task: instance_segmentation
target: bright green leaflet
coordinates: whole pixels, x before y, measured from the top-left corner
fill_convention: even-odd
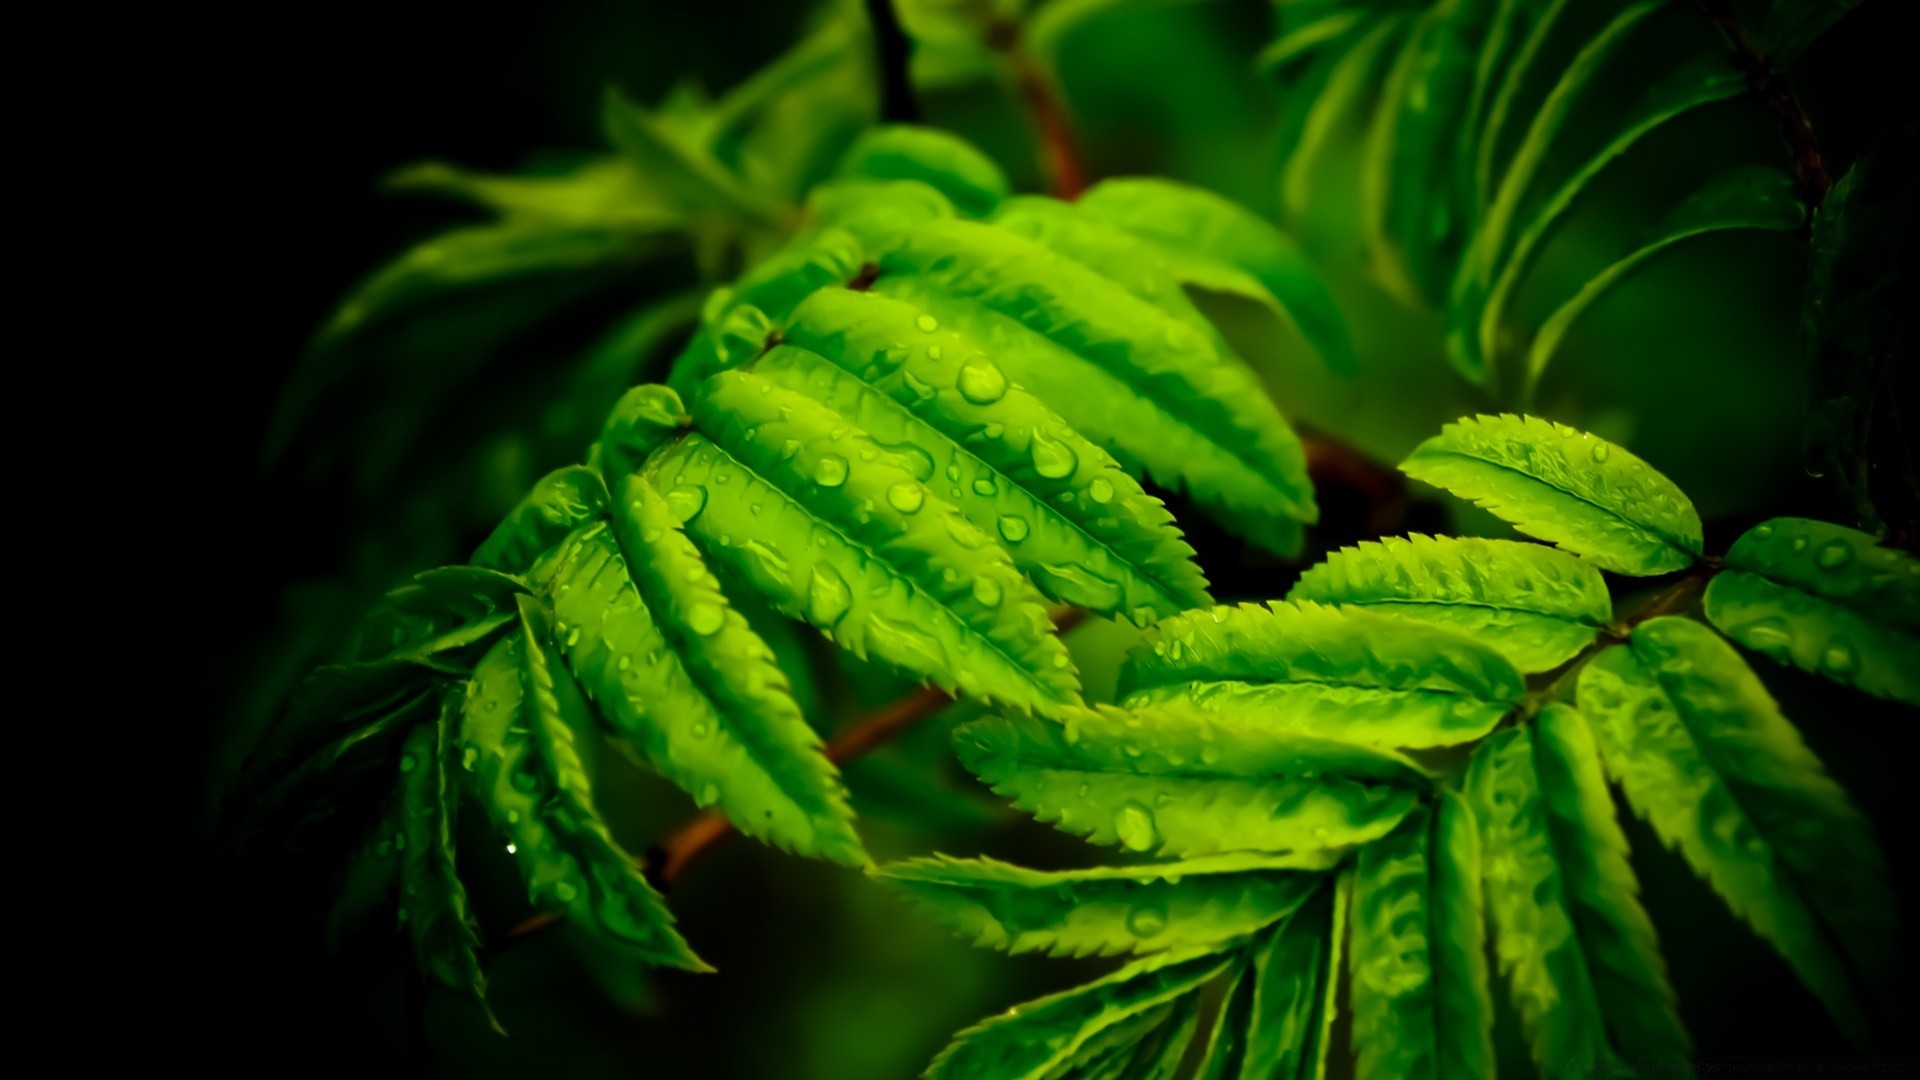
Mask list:
[[[1522,678],[1509,662],[1491,648],[1447,629],[1308,602],[1274,602],[1191,612],[1156,626],[1123,666],[1118,689],[1125,702],[1228,718],[1235,724],[1282,735],[1304,735],[1398,747],[1434,747],[1466,742],[1484,735],[1525,693]]]
[[[1247,208],[1203,189],[1154,178],[1120,178],[1100,181],[1083,194],[1075,205],[1084,213],[1107,220],[1155,244],[1176,277],[1192,287],[1242,296],[1269,307],[1292,323],[1336,373],[1350,376],[1358,369],[1346,325],[1319,270],[1290,238]]]
[[[950,688],[957,688],[1022,709],[1047,709],[1078,702],[1077,680],[1064,647],[1054,635],[1039,596],[1001,548],[920,482],[897,457],[818,403],[748,373],[727,372],[708,382],[692,407],[698,432],[648,460],[648,476],[705,552],[735,570],[786,614],[812,623],[858,656],[871,654]]]
[[[1702,553],[1702,522],[1689,499],[1670,480],[1624,449],[1573,428],[1532,417],[1482,415],[1457,421],[1418,446],[1399,468],[1410,476],[1477,503],[1529,535],[1551,542],[1605,569],[1632,575],[1654,575],[1686,568]]]
[[[1344,924],[1349,894],[1343,874],[1339,883],[1327,882],[1315,899],[1255,941],[1252,947],[1252,999],[1239,1075],[1242,1080],[1278,1075],[1307,1080],[1321,1080],[1326,1075],[1342,950],[1346,936]]]
[[[1576,655],[1612,620],[1611,603],[1604,579],[1590,563],[1536,544],[1473,538],[1439,538],[1417,535],[1366,542],[1336,552],[1306,572],[1287,595],[1289,600],[1333,604],[1435,625],[1471,637],[1504,654],[1520,672],[1548,671]]]
[[[744,185],[704,147],[695,145],[667,121],[627,99],[617,88],[609,86],[602,102],[602,128],[609,142],[618,149],[669,198],[691,213],[722,212],[757,225],[770,226],[778,222],[781,212],[773,199]]]
[[[1433,810],[1413,814],[1392,834],[1361,849],[1356,860],[1349,969],[1356,1075],[1361,1080],[1438,1080],[1493,1076],[1492,1005],[1487,990],[1479,838],[1471,809],[1461,797],[1447,793]]]
[[[408,737],[399,761],[402,832],[406,842],[399,854],[400,917],[408,931],[420,969],[435,981],[485,1006],[486,980],[476,952],[479,947],[478,929],[455,864],[454,817],[458,802],[448,774],[452,731],[459,717],[457,705],[449,699],[436,721],[419,724]],[[489,1023],[499,1032],[499,1023],[488,1010]]]
[[[1861,991],[1880,988],[1887,975],[1885,942],[1893,935],[1894,909],[1884,865],[1866,822],[1806,747],[1754,674],[1731,647],[1699,623],[1670,617],[1651,620],[1634,629],[1630,649],[1608,649],[1582,671],[1577,693],[1605,752],[1606,760],[1634,807],[1760,935],[1776,947],[1854,1039],[1865,1038]]]
[[[842,162],[840,175],[885,180],[916,180],[927,183],[949,197],[959,211],[973,217],[986,217],[1011,191],[1006,177],[995,163],[970,144],[947,133],[928,128],[889,124],[867,130],[854,144]]]
[[[992,788],[1038,818],[1095,842],[1172,856],[1206,855],[1224,851],[1316,851],[1362,842],[1386,833],[1412,808],[1422,775],[1406,758],[1340,742],[1279,731],[1230,716],[1216,716],[1163,707],[1134,710],[1099,707],[1070,715],[1064,724],[1025,718],[989,718],[960,727],[954,738],[961,761]]]
[[[1626,858],[1626,848],[1585,722],[1571,707],[1554,703],[1541,712],[1532,726],[1498,733],[1475,752],[1467,787],[1481,828],[1487,899],[1500,963],[1541,1071],[1555,1076],[1603,1061],[1685,1058],[1689,1042],[1677,1018],[1650,922],[1637,900],[1637,884]]]
[[[927,333],[917,326],[923,311],[887,297],[830,288],[815,294],[795,310],[782,340],[808,353],[774,350],[754,370],[772,379],[784,364],[794,377],[781,381],[834,408],[907,461],[917,477],[941,493],[983,530],[1002,539],[1019,568],[1050,596],[1104,614],[1121,613],[1141,624],[1207,601],[1206,583],[1166,509],[1105,453],[1005,375],[980,346],[950,327]],[[833,378],[833,367],[850,377]]]
[[[1920,705],[1920,559],[1879,545],[1871,535],[1843,527],[1799,518],[1777,518],[1755,527],[1736,541],[1725,557],[1725,567],[1709,585],[1704,604],[1708,619],[1735,640],[1767,656],[1878,696]]]
[[[1163,484],[1184,488],[1258,541],[1284,553],[1298,547],[1300,526],[1318,519],[1300,443],[1246,364],[1220,352],[1208,336],[1093,269],[1004,230],[965,221],[935,221],[891,239],[880,255],[876,291],[920,304],[934,326],[948,321],[981,342],[1016,381],[1032,390],[1087,436],[1108,446],[1122,461],[1141,466]]]
[[[636,950],[653,962],[695,970],[706,970],[674,929],[672,915],[626,854],[614,843],[593,807],[590,788],[577,759],[561,762],[547,755],[543,742],[556,750],[569,745],[551,725],[562,721],[529,694],[527,684],[544,671],[555,710],[560,706],[557,657],[530,654],[526,636],[504,637],[478,664],[468,685],[462,729],[463,755],[476,774],[480,796],[497,830],[506,837],[534,905],[566,913],[580,925]]]
[[[1100,955],[1222,945],[1289,915],[1319,886],[1322,875],[1300,868],[1298,859],[1239,853],[1160,864],[1052,872],[1034,871],[988,859],[960,860],[939,856],[889,865],[875,874],[923,910],[975,944],[1020,953],[1043,950],[1052,955]]]
[[[491,211],[516,224],[566,225],[570,226],[623,225],[638,231],[665,231],[682,227],[685,219],[675,208],[668,206],[628,162],[618,157],[595,157],[559,175],[508,175],[484,173],[440,161],[427,161],[404,167],[384,179],[387,190],[435,195],[456,199]]]
[[[523,573],[578,526],[603,518],[610,499],[600,474],[584,465],[559,468],[541,479],[527,496],[507,515],[476,551],[470,562],[479,567],[509,573]]]
[[[1101,980],[1028,1003],[960,1033],[924,1073],[926,1080],[1043,1080],[1057,1075],[1090,1040],[1130,1019],[1191,994],[1231,964],[1229,955],[1166,953],[1138,961]]]
[[[1681,241],[1713,233],[1742,230],[1789,232],[1802,228],[1806,220],[1806,208],[1799,198],[1797,182],[1791,175],[1770,167],[1746,166],[1714,180],[1682,204],[1655,230],[1651,239],[1596,274],[1543,322],[1530,347],[1524,371],[1528,390],[1537,383],[1573,323],[1657,255]]]
[[[825,760],[766,647],[732,608],[660,497],[638,477],[625,482],[611,528],[603,523],[578,529],[553,559],[546,584],[554,612],[554,634],[574,675],[592,692],[601,716],[623,741],[703,806],[716,806],[746,833],[789,850],[858,866],[864,861],[835,771]]]

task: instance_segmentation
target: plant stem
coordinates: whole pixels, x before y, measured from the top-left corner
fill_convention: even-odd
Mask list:
[[[880,120],[885,123],[918,123],[921,118],[920,109],[911,84],[909,67],[911,44],[902,28],[892,0],[864,0],[874,38],[880,95]]]
[[[1810,123],[1794,96],[1786,78],[1773,70],[1768,59],[1750,39],[1727,0],[1695,0],[1700,9],[1719,29],[1733,51],[1736,63],[1747,77],[1751,90],[1775,116],[1794,160],[1796,176],[1811,207],[1817,208],[1823,201],[1832,183]]]
[[[1054,195],[1069,201],[1077,198],[1086,188],[1086,176],[1078,141],[1056,80],[1026,43],[1017,20],[992,18],[984,25],[984,41],[1005,59],[1013,80],[1015,93],[1035,132],[1041,164]]]
[[[1717,558],[1706,558],[1681,577],[1637,606],[1613,626],[1601,631],[1597,638],[1569,661],[1558,668],[1528,680],[1530,695],[1537,704],[1551,699],[1569,679],[1575,677],[1588,661],[1600,652],[1626,641],[1635,627],[1654,618],[1690,611],[1700,600],[1706,587],[1721,565]]]
[[[880,747],[952,703],[955,699],[936,687],[921,687],[852,722],[827,742],[824,753],[836,766],[855,760]],[[670,889],[700,857],[738,831],[721,813],[709,811],[700,815],[671,834],[647,853],[642,866],[649,881],[663,891]],[[500,950],[559,921],[563,916],[551,911],[533,915],[507,930]],[[1065,606],[1051,613],[1056,634],[1065,634],[1085,620],[1086,611]]]

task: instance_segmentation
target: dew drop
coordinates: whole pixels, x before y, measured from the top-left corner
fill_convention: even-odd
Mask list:
[[[1031,451],[1036,472],[1043,477],[1051,479],[1060,479],[1072,474],[1078,463],[1076,453],[1066,444],[1036,431],[1033,435]]]
[[[943,351],[941,345],[932,345],[927,348],[927,354],[930,359],[937,360],[942,359]]]
[[[1110,482],[1103,478],[1096,478],[1089,486],[1089,497],[1097,504],[1106,504],[1113,498],[1114,490]]]
[[[1167,927],[1167,915],[1165,910],[1157,905],[1143,904],[1131,910],[1126,918],[1126,925],[1129,932],[1138,938],[1149,938],[1161,933]]]
[[[851,604],[851,592],[845,580],[837,571],[822,563],[813,568],[810,578],[808,592],[808,619],[818,626],[828,628],[835,626],[845,615]]]
[[[417,763],[413,755],[409,754],[403,754],[399,760],[399,770],[403,773],[409,773],[415,768]]]
[[[999,533],[1010,543],[1017,543],[1025,539],[1030,530],[1029,522],[1019,517],[1011,515],[1006,515],[999,518],[997,524]]]
[[[845,458],[834,454],[828,454],[823,456],[815,466],[813,477],[816,483],[822,487],[835,488],[845,483],[849,472],[849,465]]]
[[[570,903],[577,897],[578,893],[577,887],[568,881],[559,881],[554,886],[554,895],[561,903]]]
[[[922,314],[916,318],[916,325],[921,331],[929,333],[936,331],[939,326],[938,320],[934,316],[927,314]]]
[[[1115,813],[1114,826],[1117,838],[1127,849],[1138,852],[1144,852],[1154,847],[1158,841],[1157,830],[1152,812],[1139,802],[1129,802],[1122,805]]]
[[[997,606],[1002,598],[1002,588],[990,578],[982,576],[975,579],[972,590],[972,594],[977,602],[985,606],[992,607]]]
[[[706,493],[703,488],[687,485],[680,485],[671,489],[666,496],[667,507],[676,520],[683,524],[691,521],[701,512],[706,502]]]
[[[1591,450],[1591,459],[1596,463],[1601,463],[1606,461],[1610,455],[1610,447],[1605,443],[1596,443]]]
[[[1844,674],[1853,671],[1858,662],[1857,653],[1849,642],[1836,638],[1828,646],[1822,656],[1822,664],[1825,669],[1831,672]]]
[[[997,490],[996,486],[991,479],[981,478],[973,481],[971,487],[974,493],[981,496],[993,496]]]
[[[924,489],[917,483],[905,481],[892,485],[887,492],[887,501],[896,511],[909,514],[917,512],[924,503]]]
[[[1822,545],[1815,554],[1815,562],[1823,570],[1835,570],[1843,568],[1852,562],[1855,556],[1853,546],[1843,539],[1833,539]]]
[[[974,359],[963,365],[956,379],[956,385],[963,397],[970,402],[981,405],[990,404],[1003,398],[1008,387],[1006,376],[997,366],[983,359]]]
[[[689,628],[702,637],[711,636],[721,629],[725,621],[725,611],[714,603],[701,602],[692,606],[687,615],[687,621]]]
[[[719,792],[717,785],[711,782],[702,786],[698,796],[698,803],[702,806],[710,806],[718,800]]]

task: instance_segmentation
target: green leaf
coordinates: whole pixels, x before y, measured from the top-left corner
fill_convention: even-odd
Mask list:
[[[427,671],[404,660],[328,666],[317,669],[297,688],[287,713],[246,767],[228,801],[238,812],[232,829],[244,845],[275,830],[298,831],[302,826],[334,815],[351,802],[351,794],[371,779],[389,783],[402,744],[413,727],[430,719],[437,708],[437,690]]]
[[[1329,882],[1307,904],[1265,934],[1252,947],[1252,1001],[1240,1072],[1242,1080],[1278,1075],[1320,1080],[1326,1076],[1345,933],[1344,925],[1351,891],[1344,874],[1335,882]]]
[[[468,685],[462,729],[463,759],[474,770],[480,798],[497,830],[504,835],[534,905],[564,914],[577,923],[657,963],[698,971],[708,970],[677,933],[666,905],[611,836],[594,807],[590,784],[573,743],[584,705],[561,660],[530,634],[504,638],[482,659]]]
[[[1321,881],[1321,875],[1298,869],[1298,859],[1237,853],[1161,864],[1053,872],[1034,871],[989,859],[962,860],[938,856],[887,865],[874,874],[906,895],[918,907],[976,945],[1017,953],[1045,950],[1051,955],[1082,956],[1220,946],[1284,917],[1304,902]]]
[[[1033,391],[1083,433],[1169,488],[1185,488],[1232,527],[1278,552],[1297,550],[1303,524],[1318,520],[1300,442],[1244,362],[1220,352],[1209,336],[1128,292],[1125,287],[1070,258],[992,226],[958,220],[933,222],[892,237],[880,255],[875,291],[919,305],[934,325],[953,325],[980,343],[1015,381]]]
[[[958,211],[944,194],[925,182],[909,180],[889,181],[866,178],[847,178],[820,184],[809,192],[806,207],[806,218],[824,228],[842,228],[865,244],[882,244],[887,237],[934,222],[956,218]]]
[[[1078,702],[1078,680],[1034,587],[1021,576],[1004,550],[926,487],[901,460],[822,406],[747,372],[725,372],[706,384],[692,406],[697,433],[650,459],[648,474],[703,550],[735,571],[786,614],[810,622],[857,656],[873,655],[929,680],[1020,709],[1049,709]]]
[[[1133,851],[1184,857],[1236,850],[1282,852],[1321,851],[1371,840],[1389,831],[1414,805],[1416,788],[1425,778],[1410,761],[1387,752],[1281,730],[1234,714],[1214,715],[1173,707],[1126,710],[1105,706],[1072,714],[1062,723],[1026,718],[988,718],[965,725],[954,734],[961,762],[996,791],[1039,819],[1100,844],[1117,844]]]
[[[1831,25],[1858,5],[1859,0],[1773,0],[1759,36],[1759,46],[1774,72],[1783,72],[1790,68],[1799,55],[1825,32]]]
[[[1043,403],[1010,380],[982,347],[953,329],[920,330],[921,310],[884,296],[827,288],[802,303],[781,335],[793,348],[775,348],[756,367],[756,372],[827,405],[899,455],[920,480],[940,492],[985,533],[1001,536],[1017,567],[1049,596],[1103,614],[1124,614],[1140,623],[1207,601],[1206,583],[1167,511],[1102,450],[1077,433]]]
[[[1297,139],[1282,139],[1285,153],[1280,182],[1283,221],[1297,228],[1307,220],[1316,179],[1329,174],[1321,159],[1335,139],[1341,122],[1357,107],[1378,79],[1378,69],[1407,28],[1412,16],[1401,10],[1373,15],[1370,28],[1343,54],[1328,59],[1323,82],[1302,98],[1306,105],[1300,116]]]
[[[1549,671],[1579,653],[1611,620],[1611,603],[1604,579],[1591,564],[1536,544],[1472,538],[1435,538],[1417,534],[1344,548],[1305,573],[1288,594],[1288,600],[1334,604],[1438,626],[1474,639],[1504,654],[1520,672]]]
[[[1537,716],[1533,727],[1508,730],[1488,739],[1474,754],[1467,787],[1481,827],[1487,895],[1499,960],[1541,1072],[1554,1076],[1617,1061],[1685,1059],[1689,1042],[1678,1020],[1651,924],[1637,899],[1638,888],[1590,735],[1581,716],[1566,704],[1550,704]]]
[[[1264,305],[1290,322],[1336,373],[1351,377],[1358,369],[1345,321],[1320,271],[1288,236],[1243,206],[1200,188],[1152,178],[1122,178],[1100,181],[1083,194],[1076,204],[1083,212],[1109,221],[1155,244],[1176,278],[1195,288],[1241,296]]]
[[[1654,231],[1652,238],[1596,274],[1544,321],[1529,348],[1525,374],[1528,388],[1537,383],[1573,322],[1660,253],[1684,240],[1713,233],[1740,230],[1791,232],[1804,227],[1807,212],[1799,196],[1797,181],[1790,175],[1772,167],[1745,166],[1713,180],[1674,210]]]
[[[1250,963],[1242,962],[1236,964],[1227,977],[1212,1029],[1194,1075],[1197,1080],[1239,1080],[1245,1063],[1246,1038],[1251,1024],[1254,983]]]
[[[787,246],[742,276],[733,286],[731,302],[756,307],[772,322],[784,322],[797,305],[815,292],[835,286],[846,286],[858,276],[867,260],[867,250],[855,235],[842,228],[827,227]]]
[[[1510,307],[1552,237],[1605,169],[1646,137],[1672,121],[1706,105],[1733,97],[1747,89],[1744,77],[1716,50],[1689,59],[1682,67],[1653,84],[1606,143],[1575,170],[1539,207],[1511,226],[1515,235],[1507,248],[1490,246],[1474,251],[1479,277],[1457,280],[1451,315],[1454,359],[1473,365],[1491,365],[1497,358],[1494,352]],[[1526,370],[1527,386],[1536,382],[1558,337],[1572,320],[1571,314],[1554,329],[1545,352],[1539,351],[1545,329],[1537,337]],[[1653,235],[1683,228],[1691,202],[1678,210],[1670,226]],[[1485,245],[1505,244],[1503,237],[1476,241]]]
[[[601,226],[615,225],[639,231],[663,231],[683,226],[684,217],[660,198],[626,160],[602,157],[590,159],[558,175],[500,175],[477,172],[439,161],[427,161],[405,167],[388,176],[384,184],[389,190],[428,193],[456,198],[496,213],[511,222],[530,225]]]
[[[629,389],[606,416],[598,442],[589,450],[589,461],[598,466],[600,475],[606,483],[616,485],[643,465],[647,457],[681,435],[691,422],[680,397],[671,387],[658,384],[646,384]],[[574,525],[587,524],[596,519],[595,515],[581,514]]]
[[[456,867],[454,820],[458,796],[453,790],[448,771],[453,726],[459,717],[454,699],[448,697],[436,722],[418,724],[407,739],[399,763],[404,844],[399,859],[400,917],[409,932],[418,965],[432,979],[480,1004],[495,1030],[505,1034],[485,1004],[486,979],[478,961],[479,933]]]
[[[1630,802],[1754,930],[1773,945],[1828,1008],[1851,1038],[1866,1039],[1861,992],[1884,990],[1895,917],[1884,866],[1867,823],[1814,757],[1757,678],[1731,647],[1697,622],[1668,617],[1650,620],[1634,629],[1630,648],[1613,648],[1597,656],[1581,673],[1577,695]]]
[[[1207,336],[1215,350],[1230,357],[1234,352],[1216,327],[1196,308],[1173,269],[1173,260],[1179,257],[1113,222],[1087,212],[1083,205],[1041,196],[1015,196],[1004,201],[990,219],[994,227],[1035,242],[1102,275],[1140,299]],[[1265,290],[1242,272],[1227,266],[1226,271],[1250,282],[1257,293]]]
[[[986,217],[1011,191],[1005,175],[993,161],[967,142],[939,129],[904,125],[884,125],[869,129],[854,144],[840,168],[841,176],[889,180],[917,180],[928,184],[946,195],[960,212],[972,217]]]
[[[513,574],[526,573],[544,553],[548,552],[577,527],[603,518],[609,502],[605,483],[597,472],[585,466],[566,466],[545,475],[488,536],[470,560],[475,567]]]
[[[388,592],[377,609],[364,620],[356,635],[355,657],[362,661],[385,659],[403,660],[464,676],[491,637],[515,619],[516,596],[528,590],[525,582],[513,576],[473,566],[447,566],[416,574],[408,583]]]
[[[1272,732],[1399,747],[1435,747],[1470,741],[1488,732],[1524,693],[1523,679],[1511,664],[1492,648],[1442,628],[1308,602],[1273,602],[1191,612],[1159,624],[1128,657],[1120,675],[1119,692],[1127,704],[1181,707]]]
[[[1027,1003],[961,1032],[924,1072],[925,1080],[1045,1080],[1060,1073],[1090,1041],[1142,1014],[1190,995],[1229,966],[1231,959],[1228,955],[1167,953],[1140,960],[1098,981]]]
[[[1454,422],[1416,448],[1400,467],[1407,475],[1473,501],[1529,535],[1551,542],[1605,569],[1632,575],[1655,575],[1686,568],[1702,553],[1702,524],[1689,499],[1670,480],[1622,448],[1572,428],[1533,417],[1482,415]]]
[[[775,201],[748,188],[706,148],[689,139],[653,113],[626,98],[616,87],[608,86],[603,99],[602,126],[606,136],[662,194],[686,212],[728,214],[759,227],[778,224],[783,212]]]
[[[1394,833],[1361,849],[1356,862],[1349,967],[1356,1077],[1360,1080],[1410,1080],[1493,1076],[1492,1015],[1485,956],[1479,842],[1472,812],[1463,798],[1447,793],[1434,809],[1410,816]]]
[[[1704,605],[1708,619],[1735,640],[1765,655],[1875,695],[1920,705],[1920,560],[1896,550],[1879,546],[1871,535],[1839,526],[1798,518],[1776,518],[1747,531],[1727,552],[1724,569],[1708,585]]]
[[[443,233],[412,248],[371,276],[347,297],[315,338],[313,349],[328,350],[375,325],[446,296],[497,283],[534,276],[575,274],[616,264],[632,264],[652,255],[658,248],[650,233],[606,225],[561,225],[513,222],[466,227]]]
[[[603,717],[624,741],[703,807],[715,806],[744,832],[787,850],[856,866],[866,862],[837,773],[820,750],[819,738],[805,721],[770,650],[729,602],[664,499],[642,477],[627,477],[610,526],[593,524],[576,531],[554,560],[547,583],[556,622],[554,632],[576,677],[591,691]]]
[[[396,840],[403,837],[400,802],[396,794],[389,797],[377,820],[337,873],[325,931],[329,953],[337,953],[342,943],[362,928],[374,910],[394,898],[398,879],[401,848],[396,848]]]

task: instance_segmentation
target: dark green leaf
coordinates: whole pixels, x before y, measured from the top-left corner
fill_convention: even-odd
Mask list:
[[[1920,705],[1920,559],[1876,544],[1874,537],[1852,529],[1799,518],[1777,518],[1759,525],[1736,541],[1706,593],[1706,617],[1737,641],[1774,659],[1880,696]]]
[[[1753,673],[1730,646],[1700,624],[1671,617],[1653,619],[1634,629],[1630,649],[1614,648],[1595,658],[1580,675],[1578,694],[1605,751],[1609,769],[1620,781],[1633,805],[1755,931],[1777,948],[1852,1037],[1865,1040],[1860,992],[1879,989],[1891,969],[1886,946],[1894,930],[1894,909],[1883,863],[1866,822],[1823,769]]]

